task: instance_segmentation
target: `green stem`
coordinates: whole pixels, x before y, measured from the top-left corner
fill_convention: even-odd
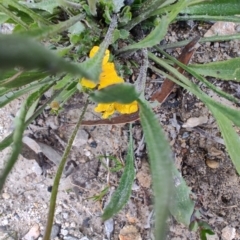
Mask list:
[[[80,126],[85,113],[88,105],[88,101],[87,101],[77,123],[69,140],[67,146],[65,150],[61,161],[59,166],[55,177],[53,186],[52,191],[50,202],[49,212],[48,214],[47,225],[44,237],[43,239],[45,240],[49,240],[50,238],[52,226],[53,225],[54,215],[56,203],[57,196],[58,190],[59,185],[62,173],[69,154],[74,140]]]

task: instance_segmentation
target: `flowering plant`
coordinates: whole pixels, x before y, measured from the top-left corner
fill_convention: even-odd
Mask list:
[[[102,63],[102,71],[100,75],[99,82],[98,84],[95,83],[88,79],[84,78],[81,79],[80,82],[82,86],[92,89],[97,87],[98,91],[99,90],[114,84],[124,83],[124,80],[119,76],[118,75],[115,68],[114,63],[110,62],[109,63],[109,58],[110,54],[109,50],[106,50]],[[123,104],[115,102],[111,103],[99,103],[97,107],[94,110],[97,112],[101,112],[103,118],[107,118],[111,116],[116,111],[122,114],[130,114],[138,111],[138,108],[137,101],[133,101],[132,103],[128,104]],[[94,46],[90,52],[89,56],[91,58],[98,52],[99,48],[98,46]]]

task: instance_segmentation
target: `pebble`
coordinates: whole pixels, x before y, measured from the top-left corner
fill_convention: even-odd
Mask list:
[[[64,236],[68,235],[68,230],[64,229],[61,229],[61,234]]]
[[[215,169],[219,167],[219,162],[211,159],[206,159],[206,165],[210,168]]]
[[[85,130],[81,129],[77,132],[77,134],[73,143],[74,146],[79,147],[85,145],[88,141],[89,135]]]
[[[5,193],[2,194],[3,199],[6,199],[4,200],[10,199],[10,194],[9,194],[5,192]]]
[[[8,220],[6,219],[2,221],[2,225],[4,226],[8,225]]]
[[[222,236],[221,234],[222,240],[231,240],[235,238],[236,234],[236,228],[231,228],[233,227],[226,226],[226,227],[222,229]]]
[[[63,218],[66,219],[70,216],[69,215],[68,213],[62,213]]]
[[[73,236],[69,235],[65,237],[64,236],[64,240],[77,240],[79,239]]]
[[[75,228],[76,227],[76,223],[74,222],[73,221],[70,225],[71,228]]]
[[[38,224],[34,224],[29,231],[24,237],[23,239],[26,240],[30,240],[37,239],[39,237],[40,233],[40,228]]]
[[[58,224],[54,224],[52,228],[51,235],[51,239],[55,238],[55,236],[56,238],[59,233],[60,231],[60,226]]]

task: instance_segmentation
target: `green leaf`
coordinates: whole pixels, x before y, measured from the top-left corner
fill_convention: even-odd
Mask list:
[[[118,187],[116,191],[113,194],[109,203],[104,210],[104,212],[102,216],[103,220],[106,220],[110,218],[115,214],[120,211],[127,202],[129,199],[131,194],[132,186],[135,177],[134,164],[134,159],[133,144],[132,135],[132,131],[130,128],[130,137],[128,151],[126,160],[126,164]]]
[[[141,100],[138,101],[140,108],[140,119],[144,134],[148,153],[150,161],[150,165],[151,173],[153,184],[153,190],[155,198],[154,208],[155,212],[155,239],[165,239],[166,231],[166,220],[168,216],[169,211],[170,201],[173,195],[172,194],[173,186],[172,182],[171,171],[173,167],[173,162],[172,155],[169,144],[161,127],[156,117],[153,112],[148,103]]]
[[[97,91],[90,93],[90,96],[93,101],[100,103],[109,103],[118,102],[123,104],[127,104],[132,102],[138,99],[140,93],[136,92],[135,87],[131,84],[125,83],[122,83],[118,84],[114,84]]]
[[[128,46],[120,50],[119,52],[122,52],[130,50],[145,48],[152,47],[155,45],[159,44],[160,41],[164,38],[166,34],[168,29],[169,21],[168,17],[164,16],[163,15],[160,22],[152,32],[145,38],[139,42]]]
[[[6,88],[15,88],[20,87],[43,78],[50,74],[45,72],[35,71],[27,71],[29,72],[24,72],[18,75],[16,75],[20,72],[17,72],[13,75],[6,78],[7,79],[0,80],[0,86],[2,86]],[[3,76],[7,76],[13,72],[11,71],[4,73]]]
[[[179,172],[174,166],[172,169],[172,173],[174,184],[174,190],[172,200],[170,203],[169,209],[171,213],[174,217],[179,223],[183,223],[184,225],[189,226],[191,217],[193,213],[194,209],[194,203],[190,198],[190,196],[191,192],[189,187],[187,186],[185,181]]]
[[[0,24],[5,23],[9,18],[9,16],[1,12],[0,13]]]
[[[207,1],[201,2],[197,4],[192,5],[186,8],[182,13],[186,14],[203,15],[222,16],[227,16],[227,15],[231,16],[235,15],[240,14],[240,1],[238,0],[213,0],[211,1]]]
[[[26,116],[32,105],[35,103],[37,99],[41,97],[43,93],[49,89],[53,84],[49,84],[51,85],[46,85],[41,88],[37,91],[31,94],[25,101],[22,105],[20,110],[20,114],[15,118],[15,128],[14,132],[12,136],[12,142],[13,142],[12,146],[12,150],[5,167],[3,171],[0,175],[0,191],[1,191],[8,175],[12,169],[17,160],[19,154],[21,150],[23,133],[25,129],[25,122]],[[2,141],[1,144],[3,143]]]
[[[33,41],[34,40],[19,35],[15,35],[0,35],[0,53],[1,51],[0,60],[0,69],[10,69],[15,67],[20,66],[26,69],[34,69],[38,68],[43,69],[49,71],[53,73],[59,72],[63,72],[65,71],[77,75],[81,75],[89,79],[91,74],[87,73],[88,72],[78,65],[75,65],[65,61],[63,59],[58,57],[50,51],[45,48],[38,43]]]
[[[124,0],[113,0],[114,10],[115,14],[116,12],[117,14],[124,5]]]
[[[191,69],[200,74],[204,76],[210,76],[225,80],[229,80],[240,81],[240,58],[235,58],[227,60],[215,62],[200,64],[195,64],[189,65],[190,69]]]
[[[14,91],[9,91],[4,94],[1,94],[0,92],[0,107],[2,107],[4,106],[13,100],[21,96],[30,92],[38,89],[44,85],[47,84],[49,84],[49,79],[46,81],[44,81],[39,83],[35,83],[28,86],[22,89]],[[9,90],[8,88],[7,90]]]
[[[193,83],[183,75],[178,72],[177,69],[174,68],[165,62],[161,59],[156,57],[156,56],[151,53],[148,53],[149,57],[160,65],[162,66],[176,76],[180,81],[177,80],[173,77],[163,72],[158,69],[155,70],[160,73],[179,85],[196,95],[199,99],[209,106],[210,105],[214,107],[219,111],[220,111],[234,123],[235,125],[240,127],[240,111],[226,106],[220,103],[215,101],[201,90],[197,85]]]
[[[23,12],[25,13],[35,21],[37,21],[44,24],[45,25],[49,25],[50,23],[39,14],[36,13],[30,9],[30,8],[23,5],[20,3],[27,4],[26,2],[21,2],[21,1],[19,2],[15,0],[3,0],[3,3],[9,5],[13,7],[19,11]]]
[[[221,112],[216,108],[208,105],[208,106],[216,119],[217,122],[221,132],[227,149],[231,159],[239,175],[240,173],[240,157],[239,159],[240,153],[240,138],[239,136],[234,129],[231,122],[224,113]]]
[[[28,7],[29,8],[44,10],[50,13],[51,14],[53,14],[54,9],[59,6],[60,6],[60,1],[54,0],[42,0],[42,1],[34,3],[35,2],[26,2],[22,1],[18,2]]]

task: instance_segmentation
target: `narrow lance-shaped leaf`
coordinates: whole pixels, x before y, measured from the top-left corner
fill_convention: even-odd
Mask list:
[[[48,104],[58,96],[61,92],[62,91],[57,91],[59,92],[55,92],[41,107],[39,107],[31,117],[25,121],[25,126],[24,126],[25,128],[46,108],[47,104]],[[9,146],[10,146],[11,142],[12,144],[13,138],[13,133],[11,133],[3,139],[0,143],[0,151],[4,149]],[[44,90],[41,95],[51,87],[52,87],[52,84],[44,86],[48,88],[44,89],[46,88],[41,88],[38,92],[42,89]]]
[[[208,105],[209,108],[215,117],[221,132],[224,139],[225,144],[232,161],[239,175],[240,173],[240,157],[239,159],[240,153],[240,138],[239,136],[234,129],[232,125],[232,123],[222,112],[218,111],[218,109],[213,107],[210,105]]]
[[[240,14],[240,1],[238,0],[230,0],[232,1],[226,0],[214,0],[210,1],[204,1],[194,5],[190,6],[182,11],[181,13],[198,15],[227,16],[231,16],[235,15]]]
[[[173,161],[171,152],[169,144],[161,127],[149,105],[141,100],[139,100],[140,110],[140,118],[146,142],[147,149],[149,157],[150,163],[151,174],[153,183],[153,188],[155,199],[154,207],[155,213],[155,239],[164,239],[166,232],[166,220],[168,216],[168,209],[170,200],[172,196],[173,185],[172,183],[171,170],[173,166]]]
[[[235,125],[240,126],[240,110],[234,109],[226,106],[214,100],[202,91],[200,89],[197,85],[193,83],[183,75],[181,74],[174,68],[159,58],[156,62],[162,66],[176,76],[180,81],[178,81],[174,78],[172,76],[165,74],[167,73],[162,72],[162,74],[166,76],[171,80],[175,82],[179,85],[183,87],[188,90],[194,94],[202,101],[206,104],[209,105],[209,104],[214,107],[220,111],[234,123]],[[151,53],[150,55],[149,53],[150,58],[154,60],[154,58]],[[181,65],[182,67],[182,64],[178,64]]]
[[[179,223],[183,223],[184,225],[188,227],[190,223],[190,220],[194,210],[194,203],[190,198],[190,196],[191,192],[189,187],[187,186],[185,181],[180,173],[176,168],[175,165],[172,169],[172,173],[174,185],[174,189],[173,196],[170,202],[169,210],[174,217]]]
[[[25,69],[34,69],[38,68],[43,69],[49,71],[53,73],[60,72],[66,72],[87,77],[85,78],[95,79],[93,75],[89,73],[83,68],[78,65],[72,64],[58,57],[50,51],[31,39],[18,35],[0,35],[0,69],[4,70],[13,68],[17,66],[23,67]]]
[[[240,81],[240,58],[233,58],[235,59],[230,59],[228,60],[215,62],[200,64],[195,64],[189,65],[190,69],[194,70],[195,72],[200,74],[204,76],[210,76],[225,80],[229,80]]]
[[[130,84],[126,83],[122,83],[120,84],[114,84],[102,89],[98,91],[95,91],[91,93],[90,94],[91,99],[96,102],[101,103],[108,103],[117,102],[121,103],[126,104],[130,103],[138,99],[140,93],[137,93],[134,86]]]
[[[128,46],[120,50],[119,53],[122,52],[135,49],[145,48],[152,47],[155,45],[156,45],[163,39],[167,32],[169,21],[168,17],[164,16],[163,15],[160,22],[152,32],[145,38],[139,42]]]
[[[115,214],[120,211],[127,202],[129,200],[135,175],[134,168],[134,158],[133,145],[132,134],[132,130],[130,127],[130,138],[127,157],[126,159],[126,163],[119,185],[117,189],[113,194],[109,203],[104,210],[104,212],[102,216],[103,220],[106,220],[110,218]]]
[[[16,116],[15,121],[15,129],[12,138],[13,143],[12,146],[12,150],[11,154],[8,159],[5,167],[3,171],[0,176],[0,191],[1,191],[8,175],[16,162],[22,146],[22,141],[23,133],[25,129],[25,122],[26,116],[28,112],[31,107],[36,101],[45,91],[51,87],[51,84],[43,87],[36,92],[33,93],[29,96],[21,107],[19,116]]]

